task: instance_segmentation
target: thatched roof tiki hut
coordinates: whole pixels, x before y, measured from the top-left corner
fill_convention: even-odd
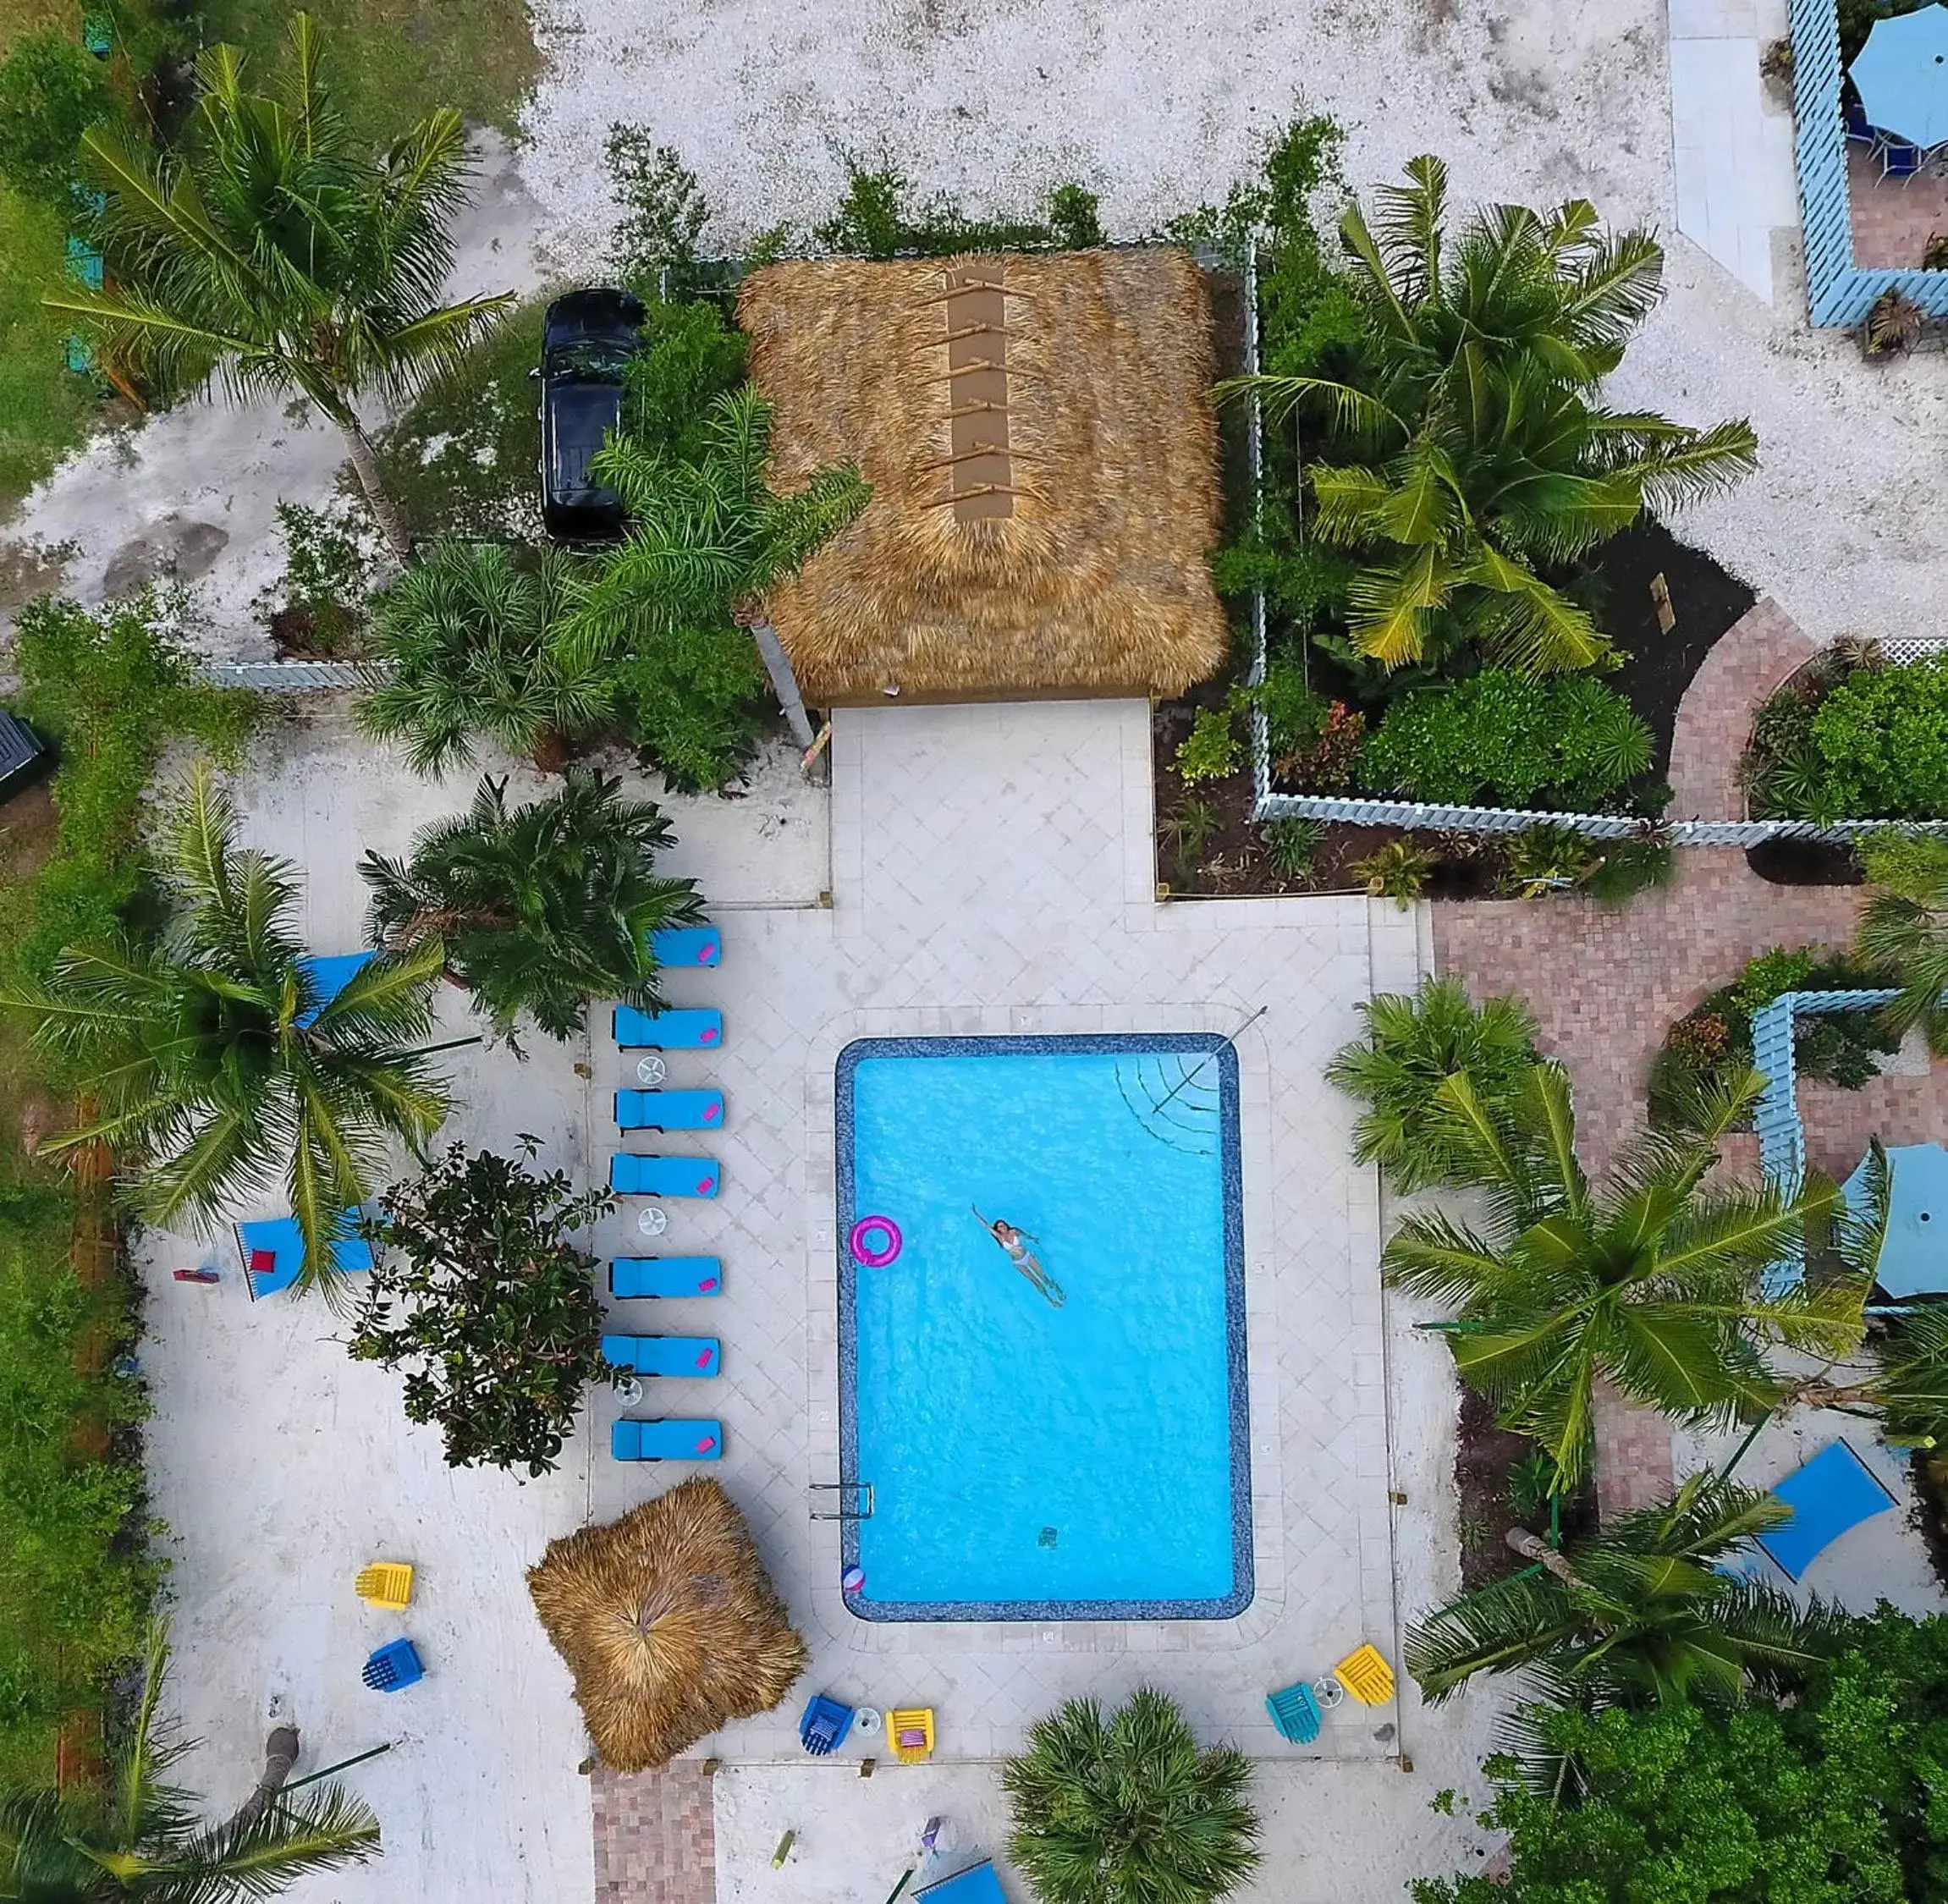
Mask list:
[[[1181,692],[1223,662],[1228,632],[1206,565],[1221,526],[1211,317],[1201,273],[1183,250],[1158,249],[889,262],[796,261],[762,268],[745,281],[738,298],[753,382],[773,406],[773,486],[789,492],[820,465],[853,460],[873,487],[861,517],[769,594],[768,607],[808,700],[819,706],[876,702],[886,694],[936,700]]]
[[[619,1521],[555,1539],[526,1579],[543,1627],[574,1674],[575,1696],[600,1759],[615,1769],[630,1773],[659,1766],[726,1723],[776,1708],[808,1663],[808,1654],[770,1582],[740,1514],[716,1481],[698,1477],[631,1511]]]

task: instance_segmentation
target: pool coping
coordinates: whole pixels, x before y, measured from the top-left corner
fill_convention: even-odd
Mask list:
[[[1223,1217],[1232,1587],[1226,1594],[1205,1598],[1085,1600],[873,1601],[859,1591],[841,1589],[845,1610],[861,1621],[898,1625],[969,1622],[1231,1621],[1243,1614],[1255,1598],[1240,1095],[1240,1067],[1231,1040],[1216,1031],[1020,1032],[862,1037],[848,1041],[835,1059],[833,1130],[835,1166],[833,1263],[836,1271],[840,1488],[858,1489],[856,1290],[858,1268],[843,1243],[855,1218],[852,1136],[856,1072],[863,1061],[924,1056],[1067,1055],[1126,1053],[1197,1053],[1219,1058],[1220,1191]],[[839,1523],[842,1571],[857,1566],[861,1557],[859,1524],[848,1519]]]
[[[867,1655],[905,1651],[908,1637],[939,1657],[1054,1651],[1131,1654],[1241,1651],[1265,1643],[1281,1627],[1288,1589],[1278,1350],[1279,1281],[1272,1257],[1271,1049],[1257,1026],[1238,1039],[1244,1223],[1248,1410],[1251,1425],[1254,1600],[1233,1620],[885,1622],[858,1620],[844,1605],[839,1524],[821,1523],[829,1538],[810,1577],[797,1586],[822,1631],[835,1642]],[[805,1381],[808,1480],[836,1480],[840,1459],[835,1207],[837,1060],[845,1045],[861,1037],[1235,1032],[1255,1004],[1224,988],[1197,1004],[861,1007],[834,1015],[812,1028],[805,1054]],[[1378,1605],[1378,1574],[1367,1577],[1367,1604]],[[1390,1601],[1390,1538],[1387,1538],[1384,1593]],[[1378,1252],[1377,1202],[1371,1213],[1373,1253]],[[1384,1515],[1378,1516],[1372,1532],[1386,1538]],[[1376,1471],[1384,1472],[1384,1450],[1375,1450]]]

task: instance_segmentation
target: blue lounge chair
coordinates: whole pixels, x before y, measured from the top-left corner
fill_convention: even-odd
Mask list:
[[[911,1894],[916,1904],[1008,1904],[991,1860],[984,1859],[946,1879],[919,1887]]]
[[[614,1120],[620,1130],[656,1129],[664,1131],[715,1130],[724,1127],[724,1110],[723,1093],[714,1091],[650,1091],[622,1088],[614,1094]]]
[[[234,1231],[244,1268],[246,1289],[253,1300],[292,1287],[298,1281],[304,1263],[304,1245],[295,1217],[246,1220],[234,1224]],[[333,1264],[341,1273],[354,1274],[371,1271],[373,1263],[370,1245],[361,1237],[349,1231],[337,1238],[333,1244]],[[345,1213],[347,1224],[355,1222],[361,1213],[355,1208]]]
[[[1873,148],[1878,143],[1879,135],[1869,121],[1863,107],[1857,99],[1846,104],[1844,117],[1844,139],[1848,142],[1863,144]]]
[[[680,1197],[711,1198],[717,1195],[721,1168],[713,1158],[651,1156],[619,1153],[612,1155],[611,1188],[619,1194]]]
[[[1845,1440],[1838,1439],[1772,1488],[1772,1494],[1793,1510],[1791,1519],[1758,1538],[1757,1545],[1796,1583],[1824,1548],[1853,1527],[1896,1505],[1895,1496]]]
[[[716,1296],[722,1290],[721,1259],[713,1257],[622,1257],[611,1260],[609,1274],[610,1295],[621,1299]]]
[[[294,1021],[298,1029],[305,1029],[312,1024],[324,1008],[336,998],[355,975],[377,955],[366,951],[339,955],[305,957],[297,963],[309,982],[316,1003]]]
[[[801,1717],[798,1733],[806,1753],[816,1756],[829,1755],[846,1737],[855,1716],[855,1709],[821,1694],[812,1697]]]
[[[721,959],[721,934],[713,925],[694,927],[670,928],[652,933],[650,944],[654,958],[659,966],[704,967],[718,966]]]
[[[615,1043],[622,1048],[715,1048],[723,1043],[722,1013],[714,1009],[673,1010],[654,1014],[645,1013],[625,1004],[614,1009],[613,1032]]]
[[[721,1422],[713,1419],[663,1419],[646,1420],[620,1419],[612,1424],[612,1457],[619,1461],[714,1461],[721,1457],[723,1434]]]
[[[720,1373],[720,1344],[716,1338],[623,1334],[603,1334],[600,1351],[607,1362],[643,1376],[714,1378]]]
[[[1924,169],[1927,155],[1921,147],[1901,141],[1888,140],[1880,146],[1879,155],[1882,179],[1898,179],[1904,182],[1910,181]]]
[[[1318,1701],[1310,1685],[1302,1682],[1287,1687],[1266,1698],[1267,1709],[1280,1736],[1292,1743],[1302,1745],[1312,1742],[1321,1733],[1323,1720]]]

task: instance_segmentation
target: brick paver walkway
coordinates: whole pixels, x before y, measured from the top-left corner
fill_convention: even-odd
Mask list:
[[[696,1762],[679,1760],[660,1772],[630,1777],[597,1765],[592,1775],[595,1848],[595,1904],[715,1904],[714,1820],[711,1779]]]
[[[1861,889],[1773,886],[1752,872],[1742,850],[1681,849],[1676,883],[1611,912],[1584,899],[1436,905],[1433,933],[1438,968],[1461,975],[1476,994],[1522,997],[1538,1021],[1544,1050],[1566,1063],[1574,1081],[1581,1151],[1587,1167],[1601,1174],[1643,1124],[1648,1069],[1669,1026],[1758,953],[1778,945],[1843,948],[1852,938]],[[1687,696],[1676,724],[1671,772],[1677,817],[1727,817],[1739,813],[1735,773],[1753,707],[1814,649],[1776,604],[1762,600],[1714,649]],[[1799,1094],[1812,1164],[1833,1175],[1851,1171],[1875,1132],[1894,1143],[1948,1136],[1948,1065],[1935,1065],[1926,1076],[1883,1076],[1858,1093],[1803,1085]],[[1669,1434],[1661,1422],[1611,1397],[1599,1417],[1599,1493],[1605,1516],[1662,1497],[1670,1483]],[[1748,1142],[1733,1147],[1727,1164],[1752,1169],[1756,1152]]]

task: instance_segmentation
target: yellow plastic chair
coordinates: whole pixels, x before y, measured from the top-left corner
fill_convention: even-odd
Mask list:
[[[377,1562],[363,1568],[355,1577],[355,1590],[366,1604],[387,1610],[399,1610],[406,1609],[411,1599],[415,1570],[410,1563]]]
[[[1391,1700],[1395,1692],[1395,1677],[1387,1660],[1370,1643],[1363,1644],[1334,1668],[1334,1676],[1354,1699],[1371,1706],[1383,1705]]]
[[[922,1764],[928,1758],[935,1744],[934,1714],[933,1709],[907,1709],[893,1710],[887,1717],[887,1733],[896,1759],[904,1764]]]

